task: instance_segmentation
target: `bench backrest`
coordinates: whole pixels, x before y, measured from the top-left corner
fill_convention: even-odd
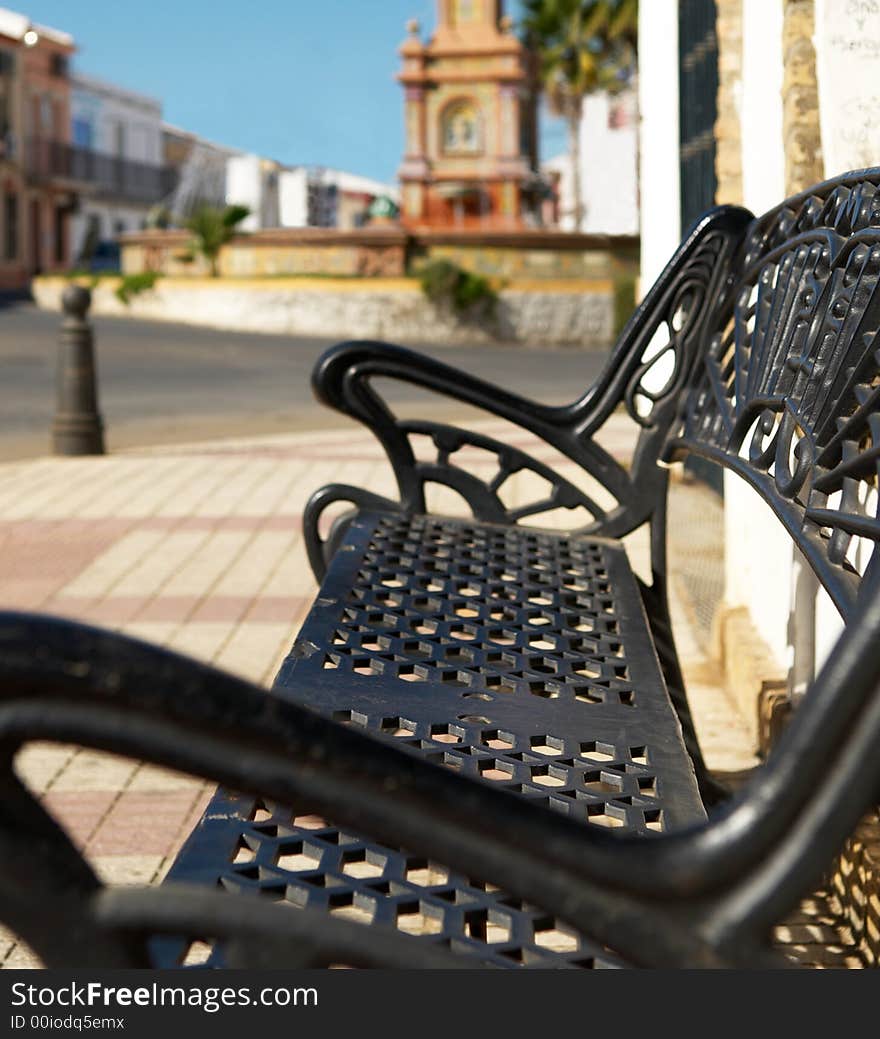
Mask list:
[[[880,459],[880,301],[880,170],[865,170],[839,177],[789,200],[751,224],[732,268],[731,281],[718,298],[666,445],[665,456],[671,460],[691,451],[735,471],[756,489],[780,519],[845,618],[852,612],[861,590],[878,571],[876,547],[880,534],[877,487]]]

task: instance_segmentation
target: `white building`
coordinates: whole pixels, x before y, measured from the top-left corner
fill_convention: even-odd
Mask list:
[[[305,166],[291,167],[251,154],[231,157],[226,163],[226,203],[248,206],[250,214],[241,225],[242,230],[251,231],[264,228],[321,226],[349,229],[359,226],[366,220],[369,207],[377,197],[386,196],[397,202],[398,187],[342,170]]]
[[[88,187],[81,191],[79,207],[72,220],[72,256],[77,260],[99,243],[111,240],[118,234],[143,227],[150,209],[162,200],[169,187],[163,154],[161,102],[157,99],[78,73],[71,76],[71,136],[77,168]]]
[[[580,132],[580,161],[583,213],[580,230],[585,233],[634,235],[639,233],[638,144],[638,107],[635,89],[629,89],[616,96],[602,92],[585,97]],[[573,174],[570,155],[564,153],[543,163],[541,169],[545,176],[558,176],[559,228],[569,231],[575,230]]]

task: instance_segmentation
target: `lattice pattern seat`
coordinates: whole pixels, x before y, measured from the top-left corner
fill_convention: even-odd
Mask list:
[[[434,762],[531,799],[581,823],[650,835],[704,817],[692,768],[664,686],[634,578],[622,547],[611,541],[426,517],[362,513],[351,527],[276,684],[275,694],[299,701],[342,723],[364,728]],[[235,893],[249,893],[426,936],[499,965],[592,965],[613,962],[609,954],[544,913],[476,880],[451,875],[443,866],[367,840],[313,815],[309,805],[285,807],[220,794],[168,878],[215,884]]]

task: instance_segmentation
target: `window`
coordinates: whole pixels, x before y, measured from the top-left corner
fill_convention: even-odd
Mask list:
[[[60,265],[66,262],[67,255],[66,246],[67,214],[66,209],[62,206],[56,206],[54,213],[54,259],[56,264]]]
[[[53,111],[52,98],[48,95],[43,95],[39,97],[38,106],[38,112],[40,129],[43,135],[49,135],[53,128]]]
[[[87,118],[80,116],[75,116],[72,121],[72,130],[73,144],[78,147],[89,149],[92,148],[94,132],[91,121]]]
[[[13,261],[18,257],[18,195],[7,191],[4,201],[4,260]]]
[[[69,68],[67,55],[55,53],[50,56],[50,74],[55,77],[60,78],[67,78]]]
[[[482,134],[479,113],[473,102],[466,100],[450,104],[443,113],[441,130],[443,151],[448,154],[474,155],[482,151]]]

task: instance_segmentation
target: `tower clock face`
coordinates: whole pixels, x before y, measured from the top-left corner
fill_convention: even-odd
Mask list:
[[[444,114],[442,122],[442,134],[443,150],[448,154],[476,154],[482,150],[481,125],[478,111],[473,103],[466,101],[452,104]]]

